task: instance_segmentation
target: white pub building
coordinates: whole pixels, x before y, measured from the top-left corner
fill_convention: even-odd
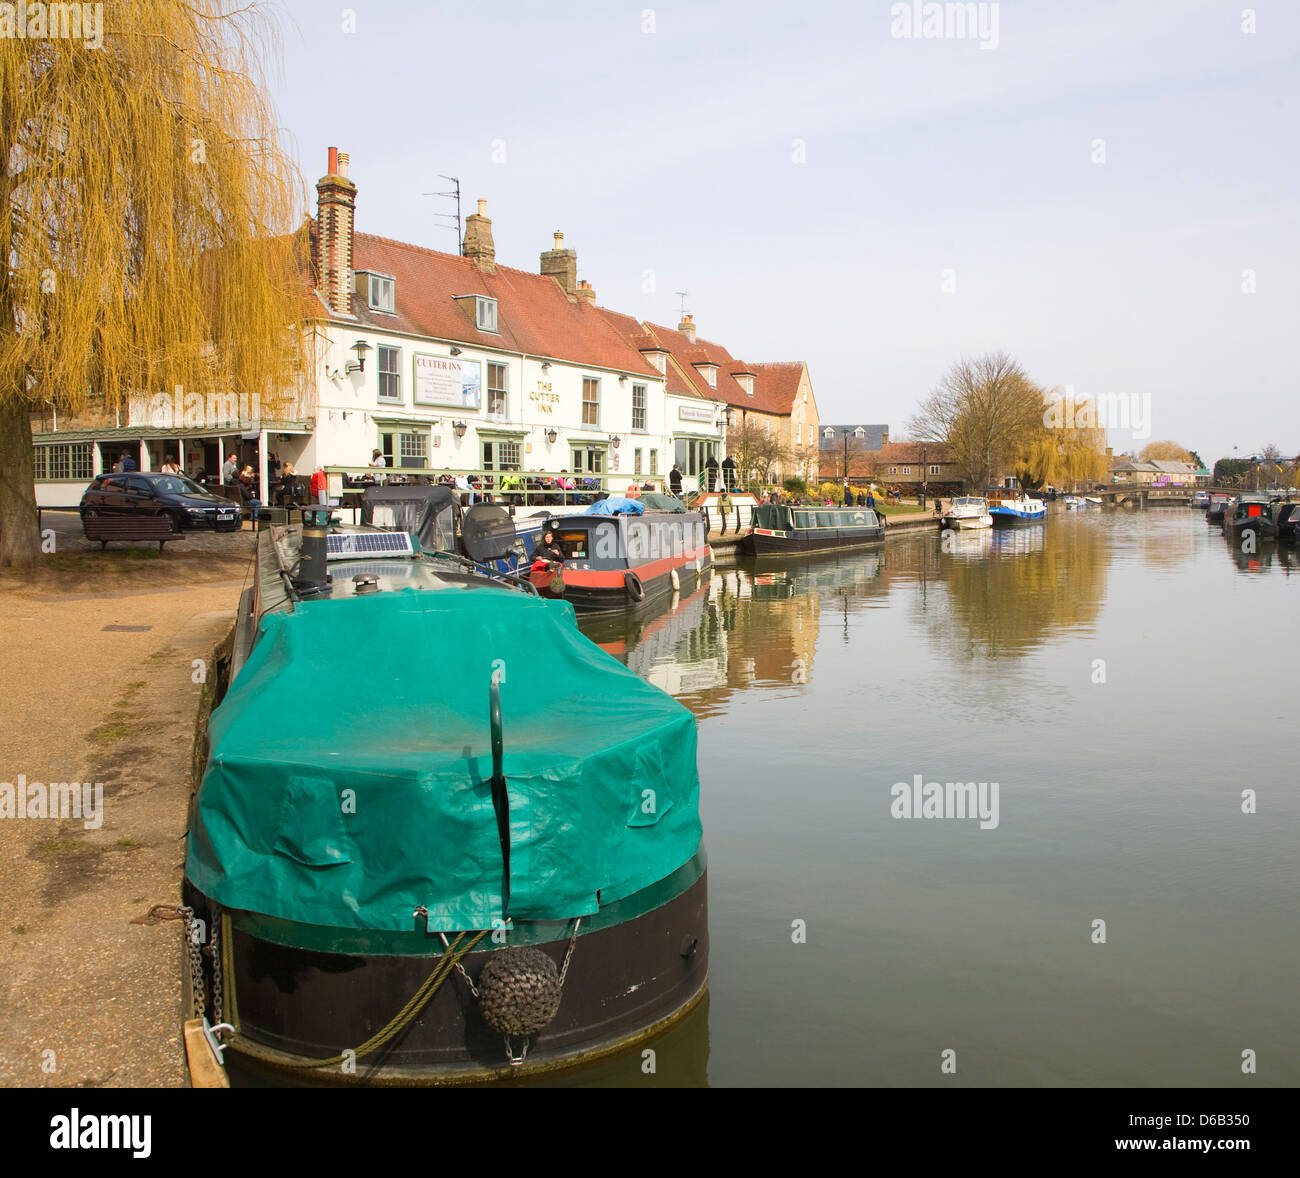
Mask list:
[[[577,258],[558,232],[535,273],[498,266],[485,201],[466,220],[460,256],[354,231],[357,188],[348,175],[348,156],[331,147],[328,173],[317,182],[317,218],[310,228],[314,289],[321,316],[312,323],[313,374],[301,399],[271,419],[244,405],[223,415],[200,405],[195,417],[181,390],[135,399],[124,423],[98,430],[36,429],[37,497],[42,506],[75,505],[89,478],[110,469],[124,450],[145,470],[156,469],[172,455],[190,475],[217,476],[228,453],[257,469],[261,487],[268,487],[268,456],[293,464],[300,477],[324,467],[333,499],[345,492],[345,478],[365,472],[378,449],[388,470],[431,476],[477,472],[492,484],[504,471],[595,479],[614,495],[647,482],[662,488],[675,461],[688,491],[699,486],[709,457],[723,461],[730,404],[715,390],[718,364],[707,356],[679,355],[636,319],[597,306],[591,285],[577,280]],[[753,391],[753,371],[734,361],[738,385]],[[688,316],[680,326],[695,347],[694,326]]]

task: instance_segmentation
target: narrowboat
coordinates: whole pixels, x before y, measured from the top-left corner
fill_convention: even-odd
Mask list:
[[[581,613],[658,608],[668,603],[675,593],[690,593],[707,574],[713,563],[703,514],[686,510],[675,499],[676,511],[645,509],[636,514],[610,507],[611,514],[596,511],[604,505],[629,501],[605,500],[595,504],[588,513],[551,518],[556,543],[564,555],[563,575],[565,599]]]
[[[1046,505],[1042,500],[1034,499],[1018,489],[1006,488],[990,488],[987,494],[989,512],[995,527],[1020,527],[1043,522],[1046,518]]]
[[[953,500],[951,506],[942,516],[942,526],[951,529],[976,529],[992,527],[992,519],[987,502],[983,497],[961,496]]]
[[[1277,537],[1279,541],[1295,543],[1300,537],[1300,502],[1288,501],[1277,505],[1276,511]]]
[[[1208,497],[1206,516],[1207,523],[1224,525],[1231,508],[1235,501],[1235,497],[1229,494],[1217,493],[1211,493]]]
[[[1235,544],[1257,546],[1260,542],[1277,538],[1278,528],[1274,518],[1274,507],[1267,497],[1242,496],[1228,514],[1224,523],[1224,535]]]
[[[885,533],[884,516],[869,507],[831,507],[773,504],[760,504],[753,512],[753,525],[742,541],[742,553],[751,556],[778,556],[799,555],[861,546],[883,541]]]
[[[505,558],[515,540],[504,511],[469,528],[455,552],[452,492],[432,487],[418,521],[404,508],[377,511],[395,530],[336,528],[326,507],[306,509],[303,524],[263,531],[208,725],[206,767],[191,809],[183,897],[192,1012],[217,1048],[243,1065],[304,1083],[448,1084],[539,1074],[609,1056],[668,1028],[702,1000],[708,977],[707,905],[694,720],[689,710],[606,655],[578,631],[571,605],[542,599],[530,584],[487,563]],[[448,545],[427,549],[403,521]]]

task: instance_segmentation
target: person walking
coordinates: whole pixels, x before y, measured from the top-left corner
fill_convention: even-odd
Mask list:
[[[721,466],[724,489],[729,492],[736,491],[736,464],[733,458],[729,454],[723,461]]]
[[[718,480],[719,465],[714,455],[710,454],[705,466],[706,484],[706,491],[711,492],[717,488]]]
[[[675,462],[668,476],[669,485],[672,493],[675,497],[680,498],[682,490],[683,477],[678,465]]]

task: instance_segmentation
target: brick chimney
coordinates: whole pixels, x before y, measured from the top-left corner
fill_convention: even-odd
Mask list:
[[[579,299],[585,300],[589,304],[594,305],[596,297],[596,293],[593,287],[585,280],[578,281],[576,293]]]
[[[696,342],[695,326],[693,318],[693,314],[684,314],[678,325],[678,331],[686,335],[691,344]]]
[[[356,186],[348,177],[349,155],[333,147],[329,147],[328,173],[318,181],[316,274],[319,291],[334,313],[344,315],[351,315],[352,268]]]
[[[477,203],[477,213],[469,215],[466,219],[462,255],[472,260],[481,271],[491,274],[495,272],[495,252],[490,219],[486,215],[486,200],[479,199]]]
[[[554,235],[554,249],[541,253],[540,260],[540,272],[544,275],[550,275],[557,279],[566,294],[571,298],[577,295],[577,260],[575,251],[563,248],[564,233],[556,231]]]

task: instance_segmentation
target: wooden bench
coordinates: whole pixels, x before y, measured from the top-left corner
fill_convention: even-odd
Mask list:
[[[84,536],[91,541],[99,540],[102,550],[109,541],[124,541],[137,540],[158,541],[161,554],[165,543],[184,539],[183,535],[172,530],[172,520],[164,515],[117,516],[97,516],[83,519]]]

